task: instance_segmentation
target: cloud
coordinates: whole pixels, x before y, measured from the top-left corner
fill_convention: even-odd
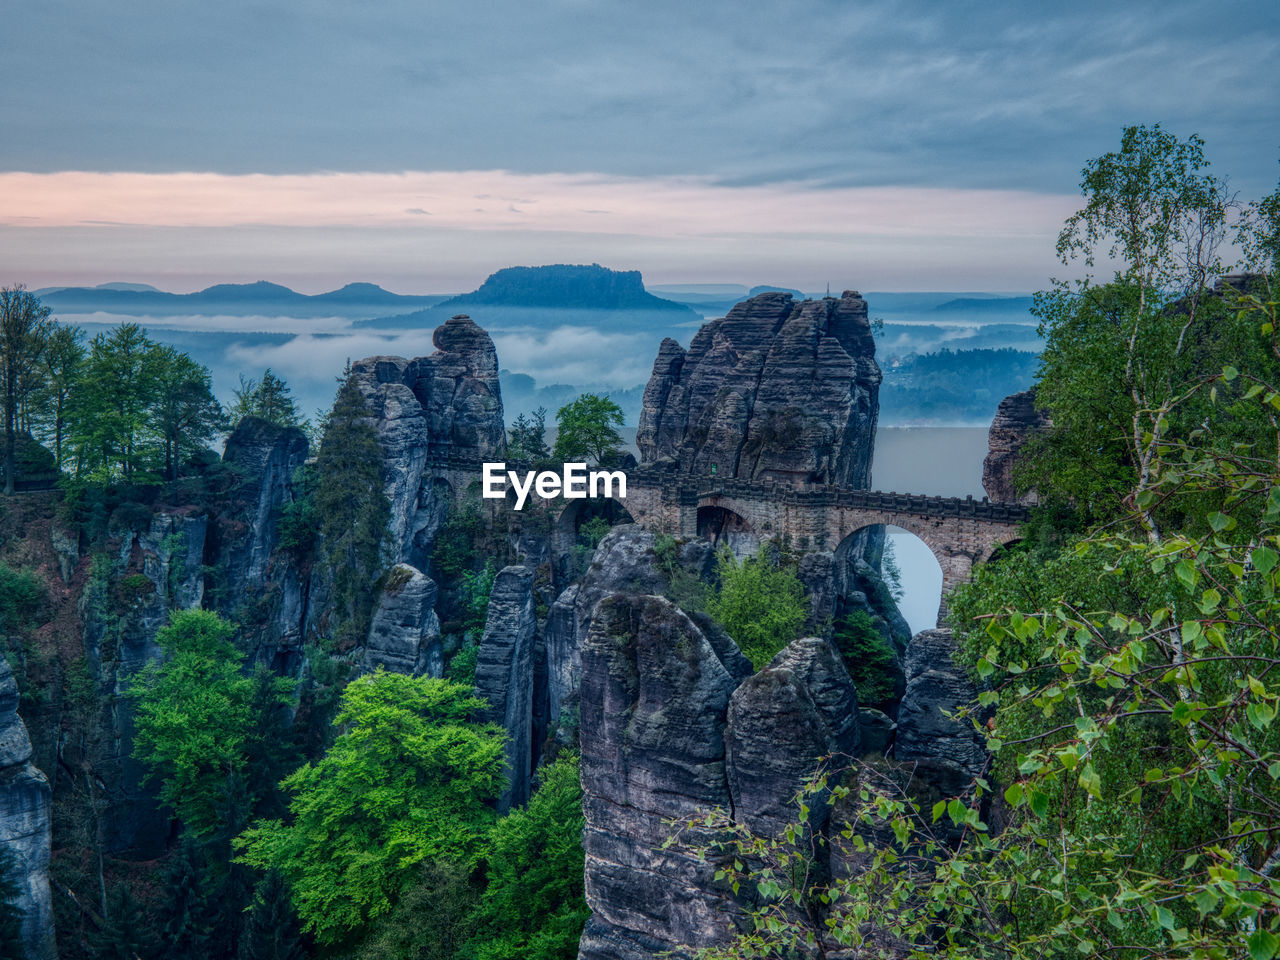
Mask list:
[[[661,236],[703,236],[708,237],[812,235],[849,236],[1043,236],[1077,205],[1074,197],[1009,190],[971,190],[918,187],[846,187],[827,190],[812,182],[726,186],[708,177],[622,177],[600,174],[526,174],[498,171],[418,171],[397,173],[255,174],[92,172],[0,173],[0,194],[7,197],[0,224],[51,227],[90,223],[155,227],[354,226],[385,227],[412,224],[426,210],[405,205],[412,197],[430,198],[434,227],[493,230],[515,225],[504,213],[518,213],[521,229]],[[473,207],[469,196],[478,184],[521,193],[524,210],[509,202],[505,212]]]
[[[1009,0],[967,4],[795,0],[791,3],[655,0],[642,4],[500,0],[485,4],[402,0],[356,5],[339,0],[239,0],[201,5],[135,0],[128,5],[43,3],[14,4],[0,40],[0,117],[7,135],[3,167],[12,170],[215,170],[221,173],[505,169],[528,173],[602,171],[619,176],[708,176],[742,184],[815,179],[834,184],[1014,188],[1058,192],[1073,188],[1082,160],[1112,146],[1126,123],[1163,121],[1171,130],[1205,135],[1219,163],[1248,190],[1274,185],[1280,94],[1266,65],[1280,52],[1280,8],[1271,0],[1240,0],[1227,15],[1209,0],[1088,0],[1050,10]],[[58,70],[48,70],[48,46],[26,42],[29,37],[58,37]]]
[[[647,381],[660,338],[641,334],[613,334],[585,327],[563,327],[549,331],[513,331],[492,333],[501,367],[515,373],[530,374],[541,384],[561,383],[601,385],[616,388],[628,388]],[[323,336],[304,334],[279,344],[235,343],[226,350],[226,363],[235,368],[252,371],[269,367],[308,394],[326,386],[330,391],[334,373],[342,370],[347,360],[379,355],[418,357],[434,352],[429,330],[387,336],[362,332]]]

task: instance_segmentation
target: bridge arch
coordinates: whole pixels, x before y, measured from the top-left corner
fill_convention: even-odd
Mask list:
[[[896,525],[870,523],[850,533],[837,545],[833,553],[836,588],[835,607],[837,614],[842,613],[850,596],[863,593],[875,614],[886,619],[886,625],[903,644],[913,633],[935,626],[942,601],[942,569],[934,550],[918,536]],[[872,567],[869,571],[855,560],[860,559]],[[878,565],[880,578],[874,577]]]
[[[697,534],[711,541],[713,545],[725,544],[739,558],[754,555],[761,545],[761,538],[748,520],[739,513],[721,505],[698,506],[696,518]]]
[[[937,622],[942,623],[946,615],[946,595],[958,584],[968,580],[975,565],[986,561],[999,546],[1020,539],[1018,527],[977,522],[965,518],[922,516],[910,512],[882,511],[848,508],[838,508],[829,515],[830,537],[838,543],[861,529],[875,525],[893,525],[913,535],[929,548],[942,571],[941,595]]]
[[[559,557],[568,557],[574,553],[574,548],[579,545],[579,539],[584,527],[595,519],[603,519],[610,527],[623,523],[633,523],[634,519],[622,500],[612,497],[595,497],[569,500],[554,521],[553,536],[553,553]]]

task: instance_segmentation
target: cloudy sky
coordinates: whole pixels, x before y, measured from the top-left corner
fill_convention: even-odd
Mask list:
[[[278,280],[309,292],[367,279],[405,293],[469,290],[495,268],[518,263],[591,262],[643,270],[649,283],[728,282],[867,289],[1031,290],[1063,271],[1053,258],[1053,236],[1073,208],[1082,162],[1117,145],[1124,124],[1158,122],[1181,136],[1199,132],[1215,167],[1249,198],[1272,190],[1280,173],[1279,5],[1273,0],[1231,3],[918,3],[529,0],[379,0],[375,3],[175,0],[48,0],[9,5],[0,44],[0,282],[57,283],[135,280],[186,291],[219,281]]]

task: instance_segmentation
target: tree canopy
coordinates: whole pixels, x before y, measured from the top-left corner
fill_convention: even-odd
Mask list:
[[[558,429],[554,452],[555,459],[565,462],[588,462],[605,463],[618,449],[622,441],[616,429],[624,424],[624,416],[621,408],[606,396],[587,393],[582,395],[557,411],[556,418]]]
[[[370,919],[388,912],[413,878],[415,866],[427,860],[474,863],[483,850],[483,838],[495,818],[490,803],[502,789],[504,735],[497,726],[472,722],[482,704],[469,687],[440,679],[379,672],[354,680],[345,690],[334,724],[341,733],[321,760],[303,765],[282,782],[291,795],[289,820],[259,821],[237,841],[245,862],[261,869],[275,869],[287,880],[303,927],[328,944],[356,936]]]

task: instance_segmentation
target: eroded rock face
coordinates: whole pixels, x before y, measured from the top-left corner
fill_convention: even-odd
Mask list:
[[[582,650],[581,723],[581,764],[585,814],[586,896],[593,913],[580,943],[579,960],[641,960],[685,944],[710,945],[730,938],[742,913],[728,888],[714,882],[714,868],[693,853],[705,838],[692,831],[664,850],[662,845],[674,832],[667,822],[717,807],[728,809],[731,800],[726,773],[724,730],[730,699],[739,682],[694,621],[663,597],[619,594],[601,600]]]
[[[588,633],[594,611],[602,598],[618,593],[641,594],[663,594],[670,588],[668,576],[655,556],[656,535],[635,525],[617,525],[600,542],[587,573],[576,583],[569,586],[552,604],[538,651],[546,673],[546,713],[534,715],[538,743],[549,728],[555,729],[565,711],[571,712],[577,701],[581,671],[580,650]],[[693,576],[706,577],[715,566],[714,548],[706,540],[694,539],[680,545],[674,562]],[[710,638],[737,677],[750,675],[751,665],[719,627],[706,626]]]
[[[0,657],[0,846],[12,856],[13,880],[18,890],[15,904],[22,912],[22,939],[25,960],[53,960],[56,956],[49,870],[51,854],[51,791],[46,777],[31,763],[32,749],[25,725],[17,714],[19,691],[10,666]]]
[[[905,659],[906,688],[898,713],[894,754],[899,761],[918,764],[918,776],[937,785],[944,795],[957,795],[965,789],[973,777],[980,774],[988,759],[984,740],[968,720],[960,721],[944,716],[976,701],[978,691],[964,669],[953,660],[954,636],[949,629],[937,629],[918,632],[909,643]]]
[[[1032,490],[1019,497],[1013,479],[1013,471],[1022,448],[1031,437],[1047,429],[1051,424],[1049,418],[1035,408],[1035,388],[1006,397],[1001,401],[989,431],[989,452],[983,463],[983,488],[992,501],[1017,502],[1032,504],[1039,502],[1036,493]]]
[[[162,853],[168,835],[168,818],[160,811],[152,788],[144,785],[145,768],[132,756],[134,703],[124,695],[138,672],[163,657],[155,638],[157,631],[167,623],[171,611],[199,607],[204,599],[203,559],[208,520],[202,515],[157,512],[149,518],[145,529],[126,531],[114,545],[114,557],[97,565],[80,599],[86,660],[108,709],[103,713],[109,728],[90,760],[101,783],[101,798],[109,806],[103,817],[103,843],[108,852],[142,860]]]
[[[502,726],[508,735],[504,770],[509,783],[498,799],[498,811],[505,814],[511,807],[524,805],[529,799],[531,773],[535,634],[536,624],[533,594],[534,573],[525,566],[507,566],[496,575],[490,597],[485,630],[478,651],[475,678],[476,693],[489,703],[481,719]]]
[[[397,564],[388,576],[388,586],[384,589],[374,613],[364,655],[364,668],[369,672],[381,667],[390,672],[437,677],[442,676],[443,666],[439,621],[434,609],[437,595],[436,583],[408,564]]]
[[[764,293],[734,306],[726,317],[704,324],[686,352],[673,339],[664,340],[645,391],[637,438],[643,463],[667,461],[683,472],[706,475],[716,466],[716,476],[814,481],[864,488],[869,484],[880,380],[866,304],[856,291],[847,291],[839,298],[796,301],[787,293]]]
[[[499,383],[496,351],[489,335],[467,317],[459,315],[437,328],[433,336],[436,353],[411,360],[387,356],[369,357],[351,364],[351,374],[369,404],[384,456],[384,490],[390,503],[391,543],[397,557],[427,571],[427,549],[444,516],[450,490],[428,468],[429,460],[460,456],[478,460],[501,459],[505,449],[505,429]]]
[[[765,668],[742,683],[732,695],[728,710],[725,739],[728,781],[736,817],[761,836],[777,837],[798,817],[794,799],[823,757],[833,757],[836,764],[848,764],[859,752],[859,720],[857,694],[840,655],[831,640],[809,637],[791,642]],[[814,828],[820,828],[829,809],[825,803],[811,803]]]
[[[304,433],[296,427],[283,427],[255,416],[242,419],[225,443],[223,461],[242,475],[235,496],[242,507],[243,532],[228,543],[224,551],[231,605],[242,603],[246,593],[259,591],[266,578],[268,562],[278,543],[278,525],[283,507],[293,499],[292,484],[294,473],[305,463],[308,453],[308,442]]]

